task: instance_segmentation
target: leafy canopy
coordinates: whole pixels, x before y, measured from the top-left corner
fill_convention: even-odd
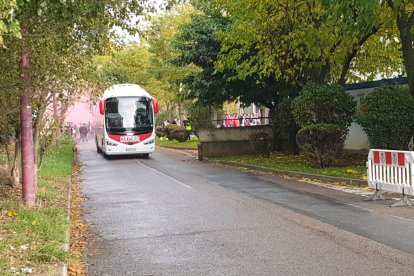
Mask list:
[[[254,74],[266,76],[274,76],[278,82],[282,80],[302,86],[311,81],[318,83],[345,83],[348,75],[358,73],[349,70],[354,58],[365,42],[377,32],[384,25],[383,16],[384,7],[373,2],[361,0],[343,1],[302,0],[298,1],[265,0],[259,2],[252,0],[243,1],[235,0],[224,1],[216,0],[212,2],[231,19],[232,23],[228,30],[221,32],[222,47],[220,58],[216,65],[217,70],[234,69],[237,73],[237,78],[243,79]]]

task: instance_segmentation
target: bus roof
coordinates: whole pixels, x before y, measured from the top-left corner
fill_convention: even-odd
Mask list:
[[[140,96],[151,97],[150,94],[138,85],[134,84],[118,84],[112,86],[105,90],[105,91],[102,97],[103,100],[113,97],[121,97]]]

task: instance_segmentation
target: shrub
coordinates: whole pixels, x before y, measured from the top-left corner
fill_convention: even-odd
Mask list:
[[[346,131],[352,122],[356,107],[356,103],[351,96],[346,93],[343,87],[336,85],[321,85],[312,84],[305,86],[299,97],[296,98],[292,103],[292,110],[296,123],[301,127],[308,126],[314,124],[319,124],[324,123],[337,125]]]
[[[218,118],[222,118],[223,113],[221,109],[207,106],[200,103],[196,103],[188,107],[188,114],[191,122],[192,128],[193,133],[198,137],[198,134],[199,130],[204,129],[209,129],[214,128],[216,127],[212,124],[212,120],[213,119],[215,114]]]
[[[180,129],[180,126],[179,126],[175,124],[170,124],[168,125],[163,128],[164,130],[165,135],[169,140],[173,140],[172,133],[174,130],[179,129]]]
[[[186,128],[178,128],[171,131],[170,136],[171,138],[176,140],[180,142],[183,142],[189,139],[190,135],[190,132],[185,129]],[[169,139],[171,140],[170,137]]]
[[[269,134],[264,132],[257,132],[249,135],[249,142],[252,147],[253,151],[261,155],[269,158],[270,157],[271,147],[272,140]]]
[[[155,133],[159,138],[166,136],[165,135],[164,127],[160,126],[158,126],[157,128],[156,126]]]
[[[322,85],[310,84],[304,88],[300,96],[295,99],[292,104],[292,110],[296,122],[301,128],[296,136],[296,140],[301,151],[312,161],[314,165],[321,167],[326,167],[334,164],[335,159],[341,154],[348,129],[352,122],[356,107],[356,103],[351,96],[346,93],[343,87],[336,85]]]
[[[371,147],[383,149],[394,149],[403,150],[408,148],[408,144],[413,134],[414,124],[414,100],[407,87],[399,86],[387,86],[375,89],[367,95],[367,96],[362,102],[356,114],[356,120],[362,127],[368,136]]]
[[[336,159],[341,156],[344,142],[343,130],[339,126],[332,124],[315,124],[302,128],[297,134],[296,138],[298,145],[303,153],[313,165],[324,168],[329,166],[334,165]]]
[[[292,100],[287,98],[286,98],[277,106],[275,118],[273,126],[274,128],[274,149],[278,151],[287,152],[297,152],[298,148],[295,138],[299,128],[294,119],[291,106]]]

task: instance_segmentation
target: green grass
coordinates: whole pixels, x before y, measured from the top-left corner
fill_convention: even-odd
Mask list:
[[[178,148],[193,149],[197,149],[197,146],[199,142],[197,137],[196,136],[192,136],[190,140],[183,142],[179,142],[175,140],[170,141],[165,138],[162,140],[161,141],[159,137],[156,137],[156,144],[161,146],[165,146]]]
[[[70,139],[66,135],[62,141],[62,146],[59,150],[54,146],[52,146],[48,153],[47,157],[44,161],[42,168],[39,174],[39,177],[45,177],[43,178],[53,177],[70,176],[72,169],[73,154],[72,143]]]
[[[38,175],[37,206],[30,208],[23,205],[20,194],[15,191],[6,197],[0,197],[0,242],[0,275],[17,275],[11,273],[10,267],[15,267],[19,273],[21,268],[26,267],[33,267],[35,275],[42,268],[47,269],[48,266],[61,262],[66,261],[68,257],[68,253],[63,250],[63,246],[69,226],[67,204],[67,192],[70,184],[68,180],[72,170],[73,153],[71,140],[66,138],[63,142],[61,150],[52,146],[45,159],[42,169]],[[28,248],[25,250],[20,247],[28,244]]]
[[[311,166],[303,156],[299,155],[294,155],[272,154],[271,158],[267,158],[259,156],[240,156],[234,157],[216,158],[219,160],[224,160],[265,167],[294,172],[298,172],[328,176],[340,177],[366,180],[366,168],[363,162],[363,159],[359,157],[348,157],[343,160],[343,164],[349,164],[348,166],[344,166],[327,168],[316,168]]]

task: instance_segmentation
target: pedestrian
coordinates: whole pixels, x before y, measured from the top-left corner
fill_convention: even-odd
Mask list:
[[[82,124],[84,125],[80,126],[79,130],[80,136],[80,140],[81,138],[82,142],[88,141],[88,136],[87,138],[88,130],[86,124]]]
[[[191,140],[192,128],[192,127],[189,121],[188,120],[185,124],[185,128],[189,133],[188,140]]]
[[[243,123],[243,114],[239,113],[237,117],[238,121],[238,126],[244,126]]]
[[[91,122],[88,122],[87,129],[87,136],[88,134],[87,138],[92,139],[93,137]]]

